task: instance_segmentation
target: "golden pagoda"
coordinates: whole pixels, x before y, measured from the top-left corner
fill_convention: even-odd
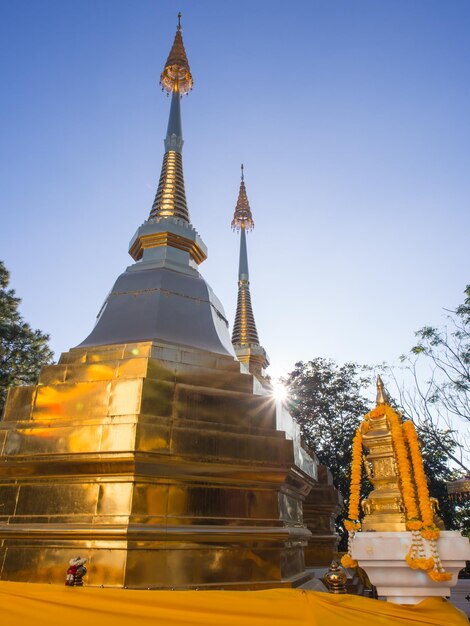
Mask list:
[[[43,367],[37,385],[10,389],[0,430],[0,580],[63,584],[68,562],[78,555],[87,559],[86,585],[137,588],[256,588],[299,585],[309,577],[305,569],[304,548],[314,537],[301,516],[304,499],[317,506],[320,518],[330,523],[336,504],[328,501],[334,491],[322,477],[324,470],[301,446],[298,426],[264,386],[235,358],[223,307],[197,269],[208,251],[191,223],[185,195],[182,162],[181,96],[192,88],[192,80],[179,22],[174,43],[161,77],[162,88],[172,95],[161,177],[149,218],[138,228],[128,247],[134,262],[118,277],[97,317],[96,326],[81,344],[62,354],[57,364]],[[325,537],[333,547],[337,538],[331,530],[314,530],[319,537],[320,560],[332,560],[324,554]]]
[[[240,362],[247,364],[249,371],[262,380],[264,371],[270,363],[265,350],[260,344],[251,302],[246,237],[246,232],[254,229],[254,223],[244,181],[244,167],[242,163],[241,168],[241,178],[239,194],[231,226],[233,230],[240,232],[240,246],[237,305],[232,337],[232,343],[237,357]]]
[[[370,429],[363,436],[363,444],[368,452],[364,459],[364,465],[369,479],[375,488],[361,504],[365,516],[362,523],[363,530],[380,531],[406,531],[406,523],[405,508],[400,488],[390,425],[388,418],[384,415],[371,421]],[[388,404],[388,398],[381,377],[377,376],[376,407]]]

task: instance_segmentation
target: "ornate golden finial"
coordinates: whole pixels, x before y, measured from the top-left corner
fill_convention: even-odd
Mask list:
[[[174,42],[162,73],[160,77],[160,83],[163,89],[170,93],[177,91],[182,95],[187,93],[192,89],[193,81],[188,61],[183,42],[181,31],[181,12],[178,15],[178,24]]]
[[[238,198],[233,219],[231,225],[234,230],[238,230],[242,229],[248,230],[252,230],[254,226],[254,219],[253,221],[251,210],[247,196],[244,180],[244,167],[242,163],[241,168],[241,180]]]
[[[380,376],[378,374],[376,383],[377,389],[376,402],[377,406],[381,405],[382,404],[388,404],[389,401],[388,396],[385,390],[383,382]]]
[[[329,593],[336,594],[343,594],[347,593],[346,589],[346,585],[347,577],[343,569],[334,561],[330,565],[328,572],[324,574],[323,580],[328,589]]]

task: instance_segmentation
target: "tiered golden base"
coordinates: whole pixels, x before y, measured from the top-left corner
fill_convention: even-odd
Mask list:
[[[295,585],[305,580],[303,549],[310,532],[303,526],[301,502],[315,482],[294,466],[292,442],[276,429],[275,403],[270,396],[253,395],[253,376],[239,373],[239,364],[230,357],[148,342],[74,350],[63,354],[58,364],[44,368],[37,386],[11,389],[0,431],[0,577],[4,580],[63,583],[69,559],[79,554],[88,558],[86,584],[138,588],[249,587]]]

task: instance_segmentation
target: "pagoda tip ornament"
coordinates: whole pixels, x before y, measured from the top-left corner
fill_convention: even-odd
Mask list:
[[[389,403],[389,399],[384,387],[384,385],[380,375],[377,376],[376,387],[377,387],[376,404],[377,406]]]
[[[244,179],[244,167],[241,163],[241,179],[239,193],[233,219],[231,225],[233,230],[240,231],[241,229],[248,230],[252,230],[254,227],[254,223],[247,195]]]
[[[160,83],[162,90],[166,90],[168,94],[178,91],[180,95],[188,94],[192,89],[193,85],[193,79],[191,74],[188,60],[184,46],[181,31],[181,11],[178,15],[178,25],[174,41],[165,65],[160,77]]]

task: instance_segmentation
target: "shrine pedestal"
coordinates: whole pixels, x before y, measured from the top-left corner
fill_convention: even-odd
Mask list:
[[[360,532],[356,534],[352,542],[352,558],[358,561],[360,567],[365,570],[372,584],[376,586],[378,595],[385,597],[387,601],[400,604],[415,604],[429,597],[443,597],[450,596],[450,589],[456,585],[458,572],[465,566],[465,561],[470,559],[470,544],[468,539],[464,537],[457,531],[442,531],[437,543],[442,564],[446,571],[452,574],[452,580],[436,582],[430,579],[426,571],[410,569],[405,560],[406,555],[411,545],[412,532],[407,531],[401,532]],[[428,540],[423,540],[428,557],[430,555],[430,548]]]

